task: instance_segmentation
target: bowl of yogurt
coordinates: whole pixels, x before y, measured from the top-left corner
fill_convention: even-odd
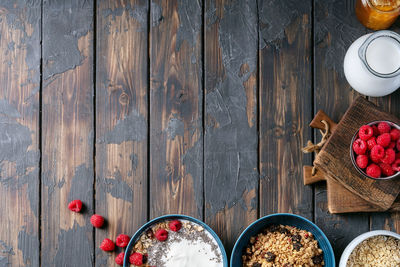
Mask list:
[[[169,267],[181,266],[202,267],[228,267],[228,259],[223,244],[215,232],[207,225],[201,221],[189,216],[173,214],[175,215],[167,215],[156,218],[143,225],[134,235],[131,239],[127,247],[124,259],[124,267],[132,266],[146,266]],[[134,263],[136,259],[139,259],[136,265]]]

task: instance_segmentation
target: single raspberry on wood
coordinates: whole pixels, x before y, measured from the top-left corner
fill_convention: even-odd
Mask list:
[[[367,139],[367,144],[368,150],[371,150],[376,144],[377,146],[376,139],[375,137],[371,137],[368,141]]]
[[[378,130],[380,134],[387,133],[389,133],[391,129],[390,125],[388,123],[384,122],[380,122],[378,125]]]
[[[95,214],[93,216],[92,214],[90,221],[93,226],[97,228],[101,228],[102,227],[104,223],[104,219],[101,215]]]
[[[379,145],[375,145],[371,150],[370,154],[371,160],[377,163],[385,156],[385,151],[383,147]]]
[[[178,232],[181,228],[182,227],[182,223],[178,220],[174,220],[169,222],[169,226],[170,230],[175,231],[173,232]]]
[[[107,238],[105,238],[102,242],[100,246],[100,249],[104,251],[113,251],[115,249],[115,245],[113,241]]]
[[[122,253],[119,253],[115,259],[115,263],[118,265],[122,266],[123,265],[124,257],[125,256],[124,252],[120,252]]]
[[[369,160],[367,155],[358,155],[356,159],[357,166],[361,168],[362,169],[366,168],[368,166],[368,162]]]
[[[365,153],[367,149],[367,145],[365,141],[360,139],[358,139],[353,142],[353,149],[355,153],[359,155],[364,154],[365,154]]]
[[[136,266],[140,266],[146,263],[147,261],[147,255],[136,252],[130,255],[129,260],[130,263]]]
[[[155,234],[155,236],[157,239],[157,240],[161,241],[165,241],[168,237],[168,232],[164,229],[158,229]]]
[[[390,132],[391,137],[392,141],[397,141],[400,137],[400,130],[395,128],[393,128]]]
[[[379,178],[381,175],[381,170],[379,166],[373,163],[374,164],[371,164],[367,167],[366,172],[368,176],[375,178]]]
[[[364,140],[365,141],[366,141],[372,137],[373,135],[373,130],[371,126],[367,125],[364,125],[360,127],[359,131],[359,135],[360,139]]]
[[[74,212],[80,212],[82,208],[82,204],[81,200],[77,199],[78,200],[72,200],[68,205],[68,209]]]
[[[116,244],[118,247],[122,247],[122,248],[127,246],[130,240],[129,236],[124,234],[121,234],[117,236],[116,240]]]
[[[377,144],[382,146],[385,147],[389,146],[389,145],[391,141],[391,135],[388,133],[384,133],[380,135],[377,138]]]
[[[381,162],[388,164],[392,164],[395,160],[396,155],[394,150],[389,148],[385,150],[385,154],[384,156],[381,160]]]
[[[394,174],[394,170],[393,170],[391,165],[384,163],[380,163],[379,165],[382,171],[382,173],[386,176],[392,176]]]

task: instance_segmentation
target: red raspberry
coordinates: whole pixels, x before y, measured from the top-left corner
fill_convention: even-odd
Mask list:
[[[380,134],[387,133],[389,133],[391,129],[390,125],[388,123],[384,122],[380,122],[378,125],[378,130]]]
[[[377,163],[385,156],[385,151],[383,147],[379,145],[375,145],[371,150],[370,155],[371,160]]]
[[[395,149],[396,145],[396,144],[394,141],[390,142],[389,146],[388,147],[388,148],[393,149]]]
[[[77,199],[79,200],[74,200],[69,203],[68,205],[68,209],[74,212],[80,212],[82,208],[82,204],[81,200]]]
[[[362,169],[366,168],[368,165],[368,156],[366,155],[358,155],[356,159],[357,166],[361,168]]]
[[[373,134],[374,136],[378,136],[380,133],[378,129],[377,125],[373,125],[371,126],[373,130]]]
[[[394,170],[393,170],[391,165],[384,163],[380,163],[379,165],[382,171],[382,173],[386,176],[392,176],[394,174]]]
[[[116,244],[118,247],[122,247],[122,248],[127,246],[130,240],[129,236],[124,234],[121,234],[117,236],[116,240]]]
[[[396,143],[396,147],[397,151],[399,151],[400,153],[400,139],[398,139]]]
[[[129,261],[130,263],[136,266],[140,266],[146,263],[147,261],[147,255],[142,254],[137,252],[130,254]]]
[[[360,127],[359,132],[359,136],[362,140],[366,141],[372,137],[373,135],[373,130],[371,126],[367,125],[364,125]]]
[[[391,137],[392,141],[395,141],[399,139],[400,137],[400,130],[395,128],[393,128],[390,132]]]
[[[91,216],[90,221],[93,226],[97,228],[101,228],[103,226],[104,222],[104,218],[101,216],[97,214],[95,214]]]
[[[387,147],[390,144],[391,140],[391,135],[388,133],[384,133],[380,135],[377,138],[377,144],[383,146],[383,147]]]
[[[359,155],[364,154],[365,154],[366,150],[367,150],[367,146],[365,141],[360,139],[358,139],[353,142],[353,149],[355,153]]]
[[[399,159],[395,160],[395,161],[392,165],[392,169],[397,172],[399,172],[400,170],[400,159]]]
[[[105,238],[102,242],[100,246],[100,249],[104,251],[113,251],[115,249],[115,245],[113,241],[107,238]]]
[[[369,150],[371,150],[377,143],[376,144],[376,139],[375,137],[371,137],[367,142],[368,151]]]
[[[400,153],[399,151],[396,155],[396,160],[399,159],[400,159]]]
[[[390,164],[394,162],[395,160],[396,154],[395,156],[395,151],[392,149],[389,148],[385,150],[385,154],[383,158],[382,157],[381,162],[388,164]]]
[[[119,253],[117,257],[115,258],[115,262],[116,264],[121,266],[123,265],[124,257],[125,256],[124,252],[120,252],[122,253]]]
[[[182,227],[182,223],[178,220],[174,220],[170,222],[169,221],[169,226],[170,230],[175,231],[173,232],[178,232],[181,228]]]
[[[374,164],[371,164],[367,167],[366,172],[368,176],[375,178],[379,178],[381,175],[381,170],[379,166],[373,163]]]
[[[161,241],[165,241],[168,237],[168,232],[164,229],[158,229],[155,234],[155,236],[157,239],[157,240]]]

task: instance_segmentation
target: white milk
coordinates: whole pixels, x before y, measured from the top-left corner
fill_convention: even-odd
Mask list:
[[[347,80],[354,89],[362,94],[370,96],[383,96],[391,93],[400,87],[400,36],[394,32],[388,31],[379,31],[372,34],[365,35],[359,38],[351,45],[346,54],[344,61],[344,72]]]

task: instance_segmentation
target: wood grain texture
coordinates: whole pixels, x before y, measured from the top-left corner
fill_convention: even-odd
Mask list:
[[[312,51],[311,34],[311,1],[302,1],[300,5],[298,1],[259,1],[260,31],[260,44],[261,46],[259,71],[260,77],[260,169],[262,178],[260,192],[260,216],[278,212],[286,212],[298,214],[313,219],[312,206],[313,193],[311,187],[304,187],[302,179],[302,165],[311,163],[311,155],[304,155],[301,150],[311,138],[311,130],[308,126],[312,113],[312,104],[310,96],[312,91],[311,78],[311,55]],[[271,33],[281,31],[272,39]]]
[[[371,230],[384,229],[400,233],[400,212],[390,212],[385,213],[372,213],[370,217],[370,226]],[[384,110],[400,119],[400,90],[398,90],[391,95],[381,98],[370,98],[370,100],[376,104]],[[400,203],[400,194],[398,198],[394,203],[396,211],[400,206],[396,204]],[[397,23],[392,30],[398,31],[400,25]]]
[[[257,6],[255,1],[206,1],[205,44],[205,146],[204,150],[205,194],[205,220],[222,238],[226,249],[229,253],[235,241],[243,229],[257,218],[258,200],[258,181],[259,183],[257,148],[258,144],[257,129],[257,51],[258,45]]]
[[[360,175],[353,165],[350,159],[350,149],[353,136],[357,131],[359,127],[372,121],[376,121],[386,119],[396,123],[400,123],[399,119],[383,111],[373,104],[362,97],[357,97],[341,119],[336,128],[322,149],[317,156],[314,162],[318,169],[322,170],[330,177],[341,183],[344,187],[371,203],[380,207],[384,210],[388,210],[391,206],[399,193],[400,187],[400,181],[394,180],[373,180]]]
[[[365,28],[359,23],[354,15],[354,1],[348,0],[344,1],[336,0],[314,0],[314,111],[321,109],[334,121],[339,121],[357,94],[351,90],[344,76],[342,66],[345,53],[347,49],[354,40],[366,32]],[[316,224],[322,229],[331,241],[337,260],[339,258],[343,250],[351,240],[361,233],[368,231],[368,214],[356,214],[337,215],[329,214],[327,207],[327,195],[326,186],[322,184],[315,185],[315,206],[314,211]],[[320,135],[316,132],[314,141],[320,140]]]
[[[199,218],[203,217],[203,146],[202,123],[202,63],[201,22],[202,2],[185,0],[177,1],[159,1],[151,2],[150,55],[150,202],[150,218],[169,213],[182,213]]]
[[[98,246],[105,237],[115,241],[115,237],[122,233],[132,236],[135,232],[147,219],[147,163],[148,87],[147,75],[148,71],[147,52],[148,34],[148,2],[144,0],[125,0],[119,1],[103,0],[97,2],[96,92],[96,193],[95,197],[96,207],[96,213],[103,215],[107,220],[107,229],[96,229],[96,266],[115,266],[115,255],[101,251]]]
[[[39,266],[39,221],[40,217],[39,210],[39,161],[40,157],[39,148],[39,99],[40,77],[40,1],[19,2],[7,1],[0,1],[0,49],[1,53],[0,70],[0,206],[0,266]]]
[[[89,222],[90,216],[93,211],[93,136],[94,132],[93,125],[94,116],[93,97],[93,1],[64,0],[43,0],[43,56],[42,131],[42,245],[42,266],[93,266],[94,260],[93,237],[93,228]],[[80,213],[75,213],[68,210],[68,203],[74,199],[81,199],[84,204],[84,210]]]

